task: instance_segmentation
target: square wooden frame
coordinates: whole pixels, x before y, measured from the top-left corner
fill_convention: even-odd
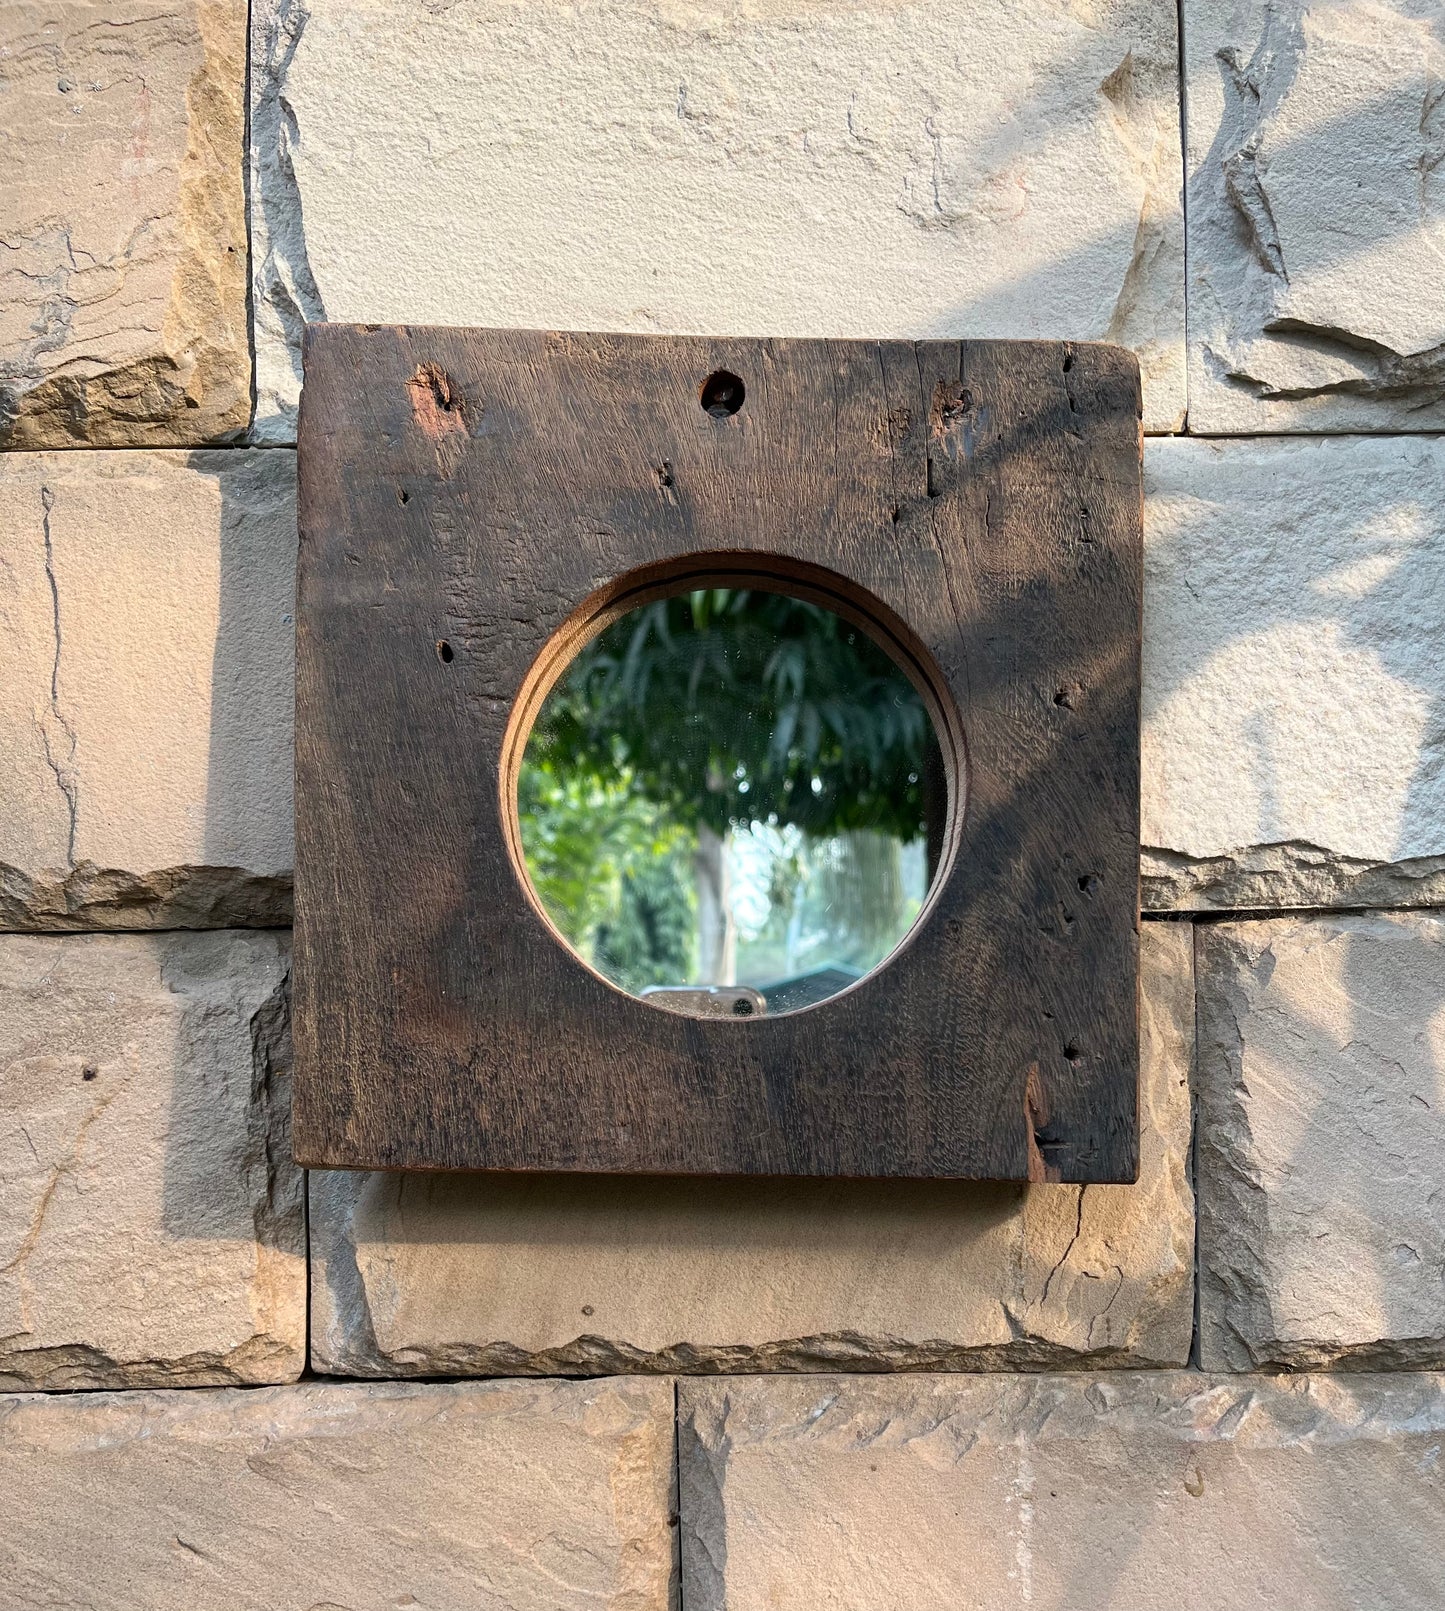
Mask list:
[[[308,329],[300,429],[294,1146],[306,1166],[1133,1181],[1137,1170],[1137,980],[1141,523],[1139,380],[1134,358],[1116,347],[1054,343],[725,339],[324,325]],[[954,780],[951,840],[925,916],[893,959],[840,997],[800,1013],[727,1022],[662,1013],[605,984],[557,942],[519,875],[508,777],[547,679],[628,588],[750,567],[832,600],[887,633],[930,699]],[[731,416],[699,404],[708,375],[740,376],[746,399]]]

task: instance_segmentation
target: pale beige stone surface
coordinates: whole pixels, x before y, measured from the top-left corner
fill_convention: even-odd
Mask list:
[[[23,454],[0,457],[0,926],[11,928],[161,927],[288,922],[291,890],[295,520],[295,456],[287,451]]]
[[[250,416],[251,369],[246,310],[247,244],[243,187],[247,0],[7,0],[0,13],[0,242],[0,448],[184,444],[225,439],[244,429]]]
[[[1377,1611],[1420,1611],[1440,1605],[1445,1563],[1445,1378],[1431,1375],[1218,1379],[1188,1373],[1125,1372],[1112,1375],[830,1378],[679,1383],[684,1606],[696,1611],[759,1611],[822,1606],[832,1611]]]
[[[306,1279],[301,1176],[289,1157],[290,1040],[287,1019],[287,936],[271,932],[222,931],[199,934],[0,937],[0,1387],[47,1388],[289,1381],[304,1364]]]
[[[669,1611],[673,1572],[673,1404],[671,1383],[616,1380],[597,1383],[527,1382],[450,1385],[306,1385],[262,1390],[0,1398],[0,1575],[10,1611],[387,1611]]]
[[[259,430],[277,441],[293,437],[302,323],[313,319],[754,335],[1058,337],[1120,341],[1141,357],[1148,428],[1174,430],[1183,419],[1183,242],[1175,11],[1155,0],[952,0],[579,0],[477,0],[398,7],[389,0],[258,0],[253,9],[253,236]]]
[[[1233,433],[1306,430],[1438,430],[1445,426],[1445,99],[1445,4],[1430,0],[1185,0],[1189,197],[1190,429]]]
[[[1286,919],[1201,927],[1199,959],[1201,1082],[1198,1164],[1201,1213],[1201,1347],[1207,1368],[1445,1366],[1445,915],[1402,913]]]
[[[1018,1187],[939,1183],[608,1180],[312,1173],[312,1362],[322,1372],[369,1375],[571,1371],[970,1367],[1086,1360],[1108,1365],[1184,1361],[1193,1328],[1193,1208],[1187,1172],[1193,1032],[1192,941],[1187,924],[1155,923],[1144,927],[1142,1179],[1137,1187]]]
[[[1441,654],[1440,600],[1445,597],[1445,443],[1436,438],[1352,438],[1201,442],[1180,439],[1147,443],[1145,462],[1146,587],[1144,629],[1142,837],[1145,904],[1158,909],[1445,904],[1445,658]]]

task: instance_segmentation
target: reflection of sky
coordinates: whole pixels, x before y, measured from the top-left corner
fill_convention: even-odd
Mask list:
[[[902,871],[905,894],[909,902],[921,908],[928,890],[927,861],[927,842],[921,837],[902,845]]]
[[[781,827],[755,823],[748,828],[734,831],[729,836],[727,850],[730,879],[730,905],[739,937],[743,941],[755,940],[765,927],[772,910],[771,894],[775,868],[779,862],[803,853],[804,837],[801,830],[792,825]]]
[[[844,931],[843,920],[833,920],[833,907],[816,898],[817,873],[842,855],[844,841],[834,838],[811,840],[798,827],[757,823],[730,831],[726,846],[729,882],[728,902],[741,946],[761,940],[771,921],[780,915],[773,900],[784,865],[791,862],[790,898],[780,914],[787,919],[786,947],[789,969],[799,964],[811,966],[850,954],[856,936]],[[926,843],[921,837],[900,846],[902,884],[905,903],[902,925],[893,943],[901,939],[917,916],[927,891]],[[811,887],[815,899],[805,899]]]

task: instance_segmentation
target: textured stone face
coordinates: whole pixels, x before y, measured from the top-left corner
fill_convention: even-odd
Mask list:
[[[0,1399],[0,1562],[5,1563],[6,1605],[17,1611],[84,1605],[123,1611],[341,1611],[345,1608],[442,1607],[459,1611],[668,1611],[672,1572],[672,1389],[670,1383],[621,1380],[595,1384],[544,1382],[455,1385],[302,1386],[265,1390]]]
[[[1293,430],[1439,430],[1445,423],[1445,109],[1438,86],[1445,73],[1445,9],[1438,0],[1186,0],[1190,271],[1190,426],[1209,433]]]
[[[0,459],[0,746],[10,763],[0,774],[0,925],[16,928],[198,926],[289,921],[292,850],[291,777],[295,536],[294,456],[288,453],[15,454]]]
[[[1182,1372],[1109,1376],[828,1378],[679,1383],[683,1602],[692,1611],[765,1611],[778,1606],[823,1605],[845,1611],[1175,1611],[1207,1605],[1221,1611],[1398,1611],[1437,1604],[1445,1567],[1444,1378],[1427,1376],[1222,1380]]]
[[[1192,1327],[1193,1211],[1187,1175],[1193,1028],[1192,941],[1187,926],[1146,924],[1143,939],[1142,1173],[1138,1187],[1015,1187],[895,1182],[575,1180],[312,1173],[313,1363],[319,1371],[369,1375],[665,1369],[862,1369],[1091,1359],[1101,1363],[1183,1362]]]
[[[246,235],[243,179],[246,0],[8,0],[0,14],[0,142],[6,179],[0,203],[0,448],[187,444],[224,439],[241,431],[249,419],[251,367],[246,325]]]
[[[1445,1363],[1445,916],[1421,914],[1357,915],[1221,925],[1200,931],[1201,1104],[1198,1166],[1201,1203],[1201,1333],[1207,1368],[1313,1367],[1336,1364],[1411,1368]]]
[[[0,937],[0,1283],[0,1386],[54,1388],[287,1381],[304,1363],[306,1281],[301,1176],[289,1160],[289,1030],[287,1022],[287,938],[274,933],[225,931],[203,934]]]
[[[382,0],[259,0],[253,10],[253,213],[259,429],[275,440],[293,439],[302,322],[319,319],[607,330],[876,337],[973,335],[1107,339],[1133,347],[1142,361],[1147,425],[1170,430],[1183,418],[1183,286],[1175,13],[1151,0],[1059,5],[1049,0],[991,0],[941,7],[918,0],[850,0],[821,7],[801,0],[583,0],[481,0],[404,8]]]
[[[1146,596],[1144,629],[1143,822],[1145,902],[1154,908],[1425,904],[1445,901],[1445,664],[1440,654],[1440,599],[1445,596],[1445,447],[1439,440],[1358,438],[1317,441],[1154,442],[1146,453]]]

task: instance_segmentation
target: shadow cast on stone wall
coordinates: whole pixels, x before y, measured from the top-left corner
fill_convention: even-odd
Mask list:
[[[1206,1366],[1240,1369],[1419,1370],[1445,1367],[1445,1317],[1439,1280],[1445,1249],[1440,1217],[1445,1184],[1439,1165],[1445,1134],[1445,924],[1434,913],[1365,913],[1200,928],[1201,976],[1212,980],[1200,1013],[1201,1301]]]
[[[196,1002],[182,1021],[166,1137],[162,1222],[171,1237],[245,1243],[294,1252],[301,1175],[290,1159],[290,990],[286,970],[271,979],[243,928],[285,928],[292,916],[292,737],[295,559],[295,455],[287,451],[200,451],[187,455],[188,467],[215,482],[219,497],[214,648],[209,668],[210,714],[201,877],[204,887],[225,892],[209,922],[225,926],[199,933],[171,965],[186,970],[171,986]],[[208,1089],[213,1080],[249,1082],[249,1102]],[[225,1192],[206,1185],[240,1173],[245,1189]],[[283,964],[290,948],[283,935]]]
[[[1190,249],[1218,250],[1217,232],[1232,240],[1234,263],[1207,262],[1192,278],[1206,305],[1193,339],[1208,380],[1260,403],[1378,402],[1397,409],[1395,429],[1411,430],[1410,415],[1445,399],[1445,346],[1412,344],[1395,333],[1396,348],[1383,338],[1398,313],[1397,330],[1419,314],[1418,336],[1428,343],[1432,305],[1425,265],[1439,259],[1430,213],[1439,216],[1440,194],[1430,194],[1445,155],[1445,122],[1431,72],[1420,73],[1418,115],[1401,94],[1351,96],[1336,79],[1327,103],[1293,104],[1296,82],[1320,54],[1323,77],[1302,94],[1318,96],[1342,63],[1337,51],[1373,52],[1377,61],[1408,59],[1409,47],[1387,27],[1388,7],[1369,21],[1375,37],[1329,38],[1348,7],[1317,21],[1318,37],[1306,40],[1308,7],[1299,0],[1277,0],[1263,8],[1261,30],[1252,47],[1219,46],[1210,64],[1219,79],[1220,124],[1188,187],[1200,214]],[[1335,185],[1334,206],[1356,216],[1312,217],[1310,208],[1277,218],[1281,201],[1298,201],[1327,174]],[[1420,285],[1412,294],[1403,260],[1377,259],[1417,235]],[[1216,295],[1226,302],[1230,329],[1209,332],[1207,303]],[[1420,16],[1408,20],[1445,42],[1445,23]],[[1368,414],[1319,416],[1319,429],[1330,419],[1373,422]],[[1281,132],[1291,117],[1303,132],[1289,138]],[[1438,428],[1438,415],[1427,415],[1415,429]],[[1290,183],[1306,187],[1291,199]],[[1385,139],[1395,146],[1383,162]],[[1257,430],[1270,430],[1261,413]]]
[[[1047,1343],[1026,1337],[1019,1220],[1030,1188],[989,1183],[559,1176],[532,1177],[343,1175],[313,1174],[314,1250],[316,1368],[342,1374],[380,1375],[662,1371],[976,1369],[1047,1358]],[[1069,1249],[1080,1188],[1063,1188],[1069,1224],[1056,1227],[1060,1253]],[[938,1317],[951,1308],[970,1314],[974,1336],[965,1343]],[[1012,1328],[995,1302],[1000,1288],[1016,1287],[1020,1323]]]
[[[1370,439],[1275,438],[1264,444],[1160,444],[1160,506],[1231,491],[1232,460],[1252,481],[1231,512],[1251,526],[1217,547],[1193,541],[1187,509],[1174,514],[1146,549],[1152,600],[1162,611],[1155,628],[1170,635],[1146,651],[1145,721],[1167,735],[1187,728],[1193,710],[1216,725],[1201,732],[1205,741],[1234,738],[1248,754],[1221,758],[1231,773],[1243,776],[1255,803],[1250,844],[1269,845],[1299,837],[1299,812],[1328,806],[1345,831],[1374,833],[1393,820],[1392,854],[1406,860],[1445,818],[1445,664],[1432,650],[1436,601],[1445,591],[1445,532],[1440,511],[1423,502],[1430,478],[1427,455],[1445,467],[1433,443],[1407,439],[1396,448]],[[1381,477],[1400,477],[1400,494],[1382,497]],[[1330,754],[1332,737],[1343,731],[1355,748]],[[1175,473],[1185,452],[1197,455],[1186,481]],[[1281,759],[1306,771],[1303,779],[1280,774]],[[1328,802],[1300,788],[1326,787]],[[1237,701],[1222,702],[1226,687],[1238,689]],[[1356,491],[1361,510],[1341,506]],[[1269,690],[1258,687],[1261,668],[1269,674]]]
[[[292,790],[295,562],[295,454],[286,451],[254,450],[236,454],[196,453],[189,460],[194,469],[215,477],[220,496],[217,632],[210,670],[211,708],[204,837],[205,859],[209,866],[255,868],[252,907],[248,920],[259,926],[285,926],[291,921],[291,870],[294,853]]]

